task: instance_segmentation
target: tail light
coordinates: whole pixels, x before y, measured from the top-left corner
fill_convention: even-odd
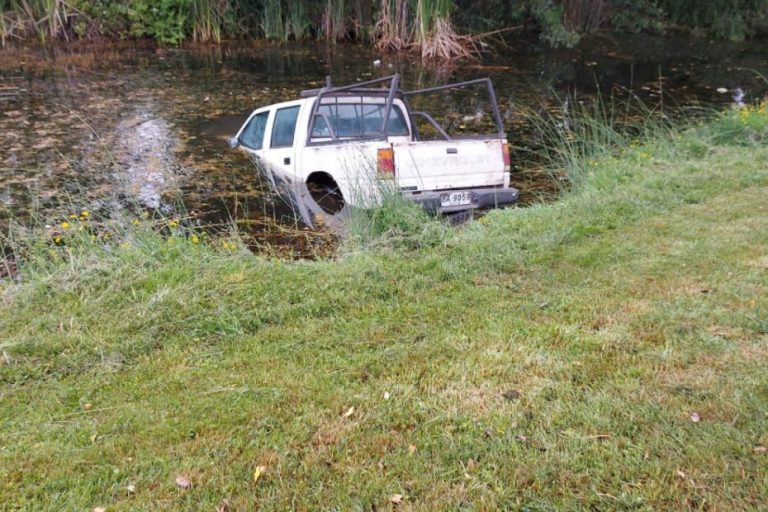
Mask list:
[[[378,173],[383,174],[387,174],[394,175],[395,171],[394,150],[390,147],[388,148],[382,148],[377,150],[377,169]]]
[[[505,141],[502,146],[503,158],[503,163],[506,171],[511,169],[511,161],[510,157],[509,144]]]

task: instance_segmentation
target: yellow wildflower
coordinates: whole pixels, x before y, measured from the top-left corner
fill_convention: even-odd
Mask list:
[[[179,222],[177,220],[173,219],[168,222],[168,226],[173,229],[179,226]]]
[[[134,226],[138,226],[140,224],[139,220],[135,219],[132,222],[132,223]]]
[[[61,223],[60,227],[64,230],[70,229],[71,225],[69,222],[65,221]]]
[[[70,214],[69,217],[71,219],[76,219],[77,217],[78,216],[74,214]]]
[[[198,244],[200,241],[199,237],[197,235],[193,234],[190,238],[190,241],[194,244]]]
[[[83,210],[80,215],[81,218],[86,219],[90,216],[90,212],[86,210]]]

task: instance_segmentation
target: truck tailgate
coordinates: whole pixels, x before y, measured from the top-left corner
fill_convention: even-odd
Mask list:
[[[497,138],[444,141],[397,142],[393,144],[397,181],[401,189],[418,191],[500,186],[504,184],[505,167],[501,139]]]

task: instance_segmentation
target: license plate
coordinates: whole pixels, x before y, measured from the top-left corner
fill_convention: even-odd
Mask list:
[[[444,207],[455,206],[468,205],[472,203],[471,193],[466,191],[462,192],[453,192],[445,193],[441,194],[441,206]]]

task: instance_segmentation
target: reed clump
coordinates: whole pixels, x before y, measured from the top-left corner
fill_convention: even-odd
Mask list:
[[[375,46],[381,51],[409,51],[419,54],[426,61],[448,61],[458,59],[475,59],[478,54],[476,38],[458,33],[451,21],[452,0],[418,0],[411,2],[404,0],[381,0],[378,19],[375,30]]]

